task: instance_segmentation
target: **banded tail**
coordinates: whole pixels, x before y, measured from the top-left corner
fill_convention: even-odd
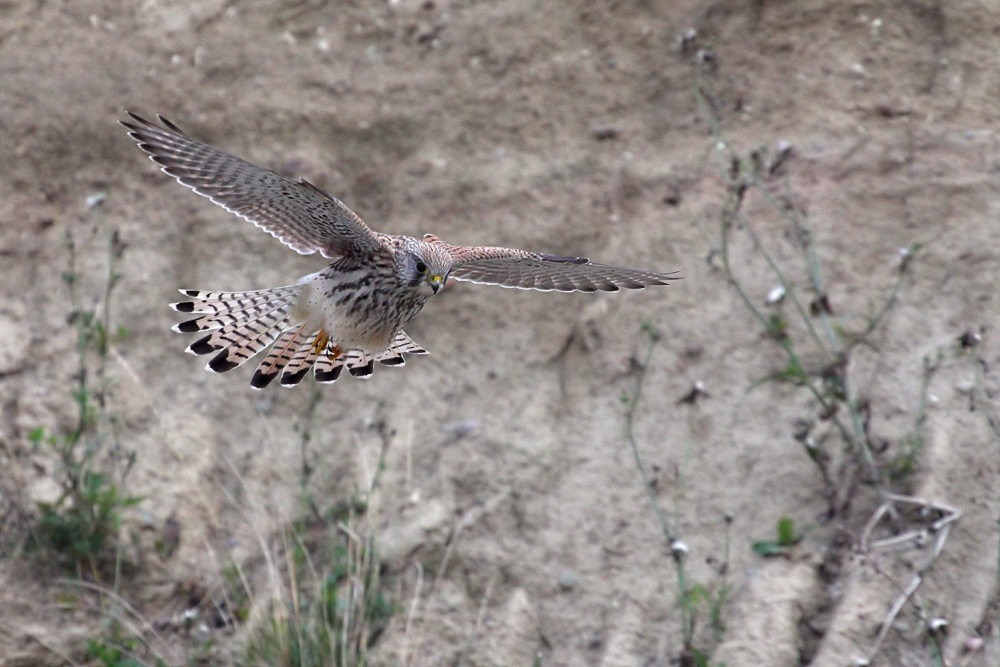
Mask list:
[[[279,376],[281,386],[290,387],[299,383],[312,368],[318,382],[331,383],[336,381],[345,367],[352,376],[365,379],[372,375],[375,361],[391,366],[405,365],[403,354],[427,354],[404,332],[399,330],[386,350],[373,356],[360,350],[341,350],[321,331],[307,330],[306,325],[292,321],[290,311],[302,285],[293,285],[250,292],[206,292],[195,290],[179,290],[186,296],[194,300],[170,304],[175,311],[197,315],[171,328],[180,333],[211,332],[189,345],[186,351],[198,355],[217,353],[207,364],[206,370],[221,373],[237,368],[273,343],[271,349],[258,366],[251,380],[251,387],[262,389]]]

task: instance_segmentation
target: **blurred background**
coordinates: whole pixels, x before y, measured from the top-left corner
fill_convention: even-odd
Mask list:
[[[997,665],[1000,353],[996,332],[1000,262],[998,119],[1000,10],[985,1],[652,1],[556,3],[540,0],[60,1],[0,2],[0,665],[718,665]],[[182,350],[191,340],[171,332],[178,288],[243,291],[287,284],[322,267],[161,174],[117,124],[127,110],[169,118],[192,136],[288,176],[303,177],[344,201],[377,231],[433,235],[455,244],[503,245],[682,275],[671,286],[617,294],[552,294],[457,283],[432,299],[407,331],[432,354],[360,380],[253,391],[252,365],[218,376]]]

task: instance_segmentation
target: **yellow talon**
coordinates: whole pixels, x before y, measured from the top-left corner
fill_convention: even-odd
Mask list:
[[[338,346],[334,345],[329,348],[327,355],[330,361],[333,361],[340,357],[343,353],[343,349]]]
[[[329,336],[322,328],[318,333],[314,342],[313,351],[315,354],[319,354],[325,350],[329,342]]]

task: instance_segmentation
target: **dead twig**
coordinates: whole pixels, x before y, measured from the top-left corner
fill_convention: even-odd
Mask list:
[[[907,544],[916,547],[922,546],[932,534],[937,534],[934,546],[924,564],[916,571],[908,584],[901,588],[901,592],[890,608],[881,626],[875,641],[866,659],[870,662],[879,651],[899,613],[920,587],[926,576],[943,549],[949,535],[951,527],[963,514],[962,510],[943,503],[919,497],[902,495],[883,491],[884,501],[871,517],[862,532],[859,544],[859,548],[862,553],[898,548]],[[913,529],[899,535],[872,541],[871,536],[878,523],[888,514],[897,513],[897,504],[915,505],[922,510],[938,512],[942,515],[926,527]]]

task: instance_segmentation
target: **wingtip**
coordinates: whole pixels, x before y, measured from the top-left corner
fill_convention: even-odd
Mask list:
[[[129,109],[125,109],[126,115],[133,120],[143,125],[149,125],[149,121],[144,118],[138,114]],[[124,121],[119,120],[118,122],[124,125],[131,126]]]
[[[557,256],[544,253],[540,253],[539,255],[542,260],[553,263],[572,264],[577,265],[590,263],[589,258],[568,256]]]
[[[161,114],[157,114],[157,119],[168,132],[187,138],[190,136],[180,128],[177,125]]]

